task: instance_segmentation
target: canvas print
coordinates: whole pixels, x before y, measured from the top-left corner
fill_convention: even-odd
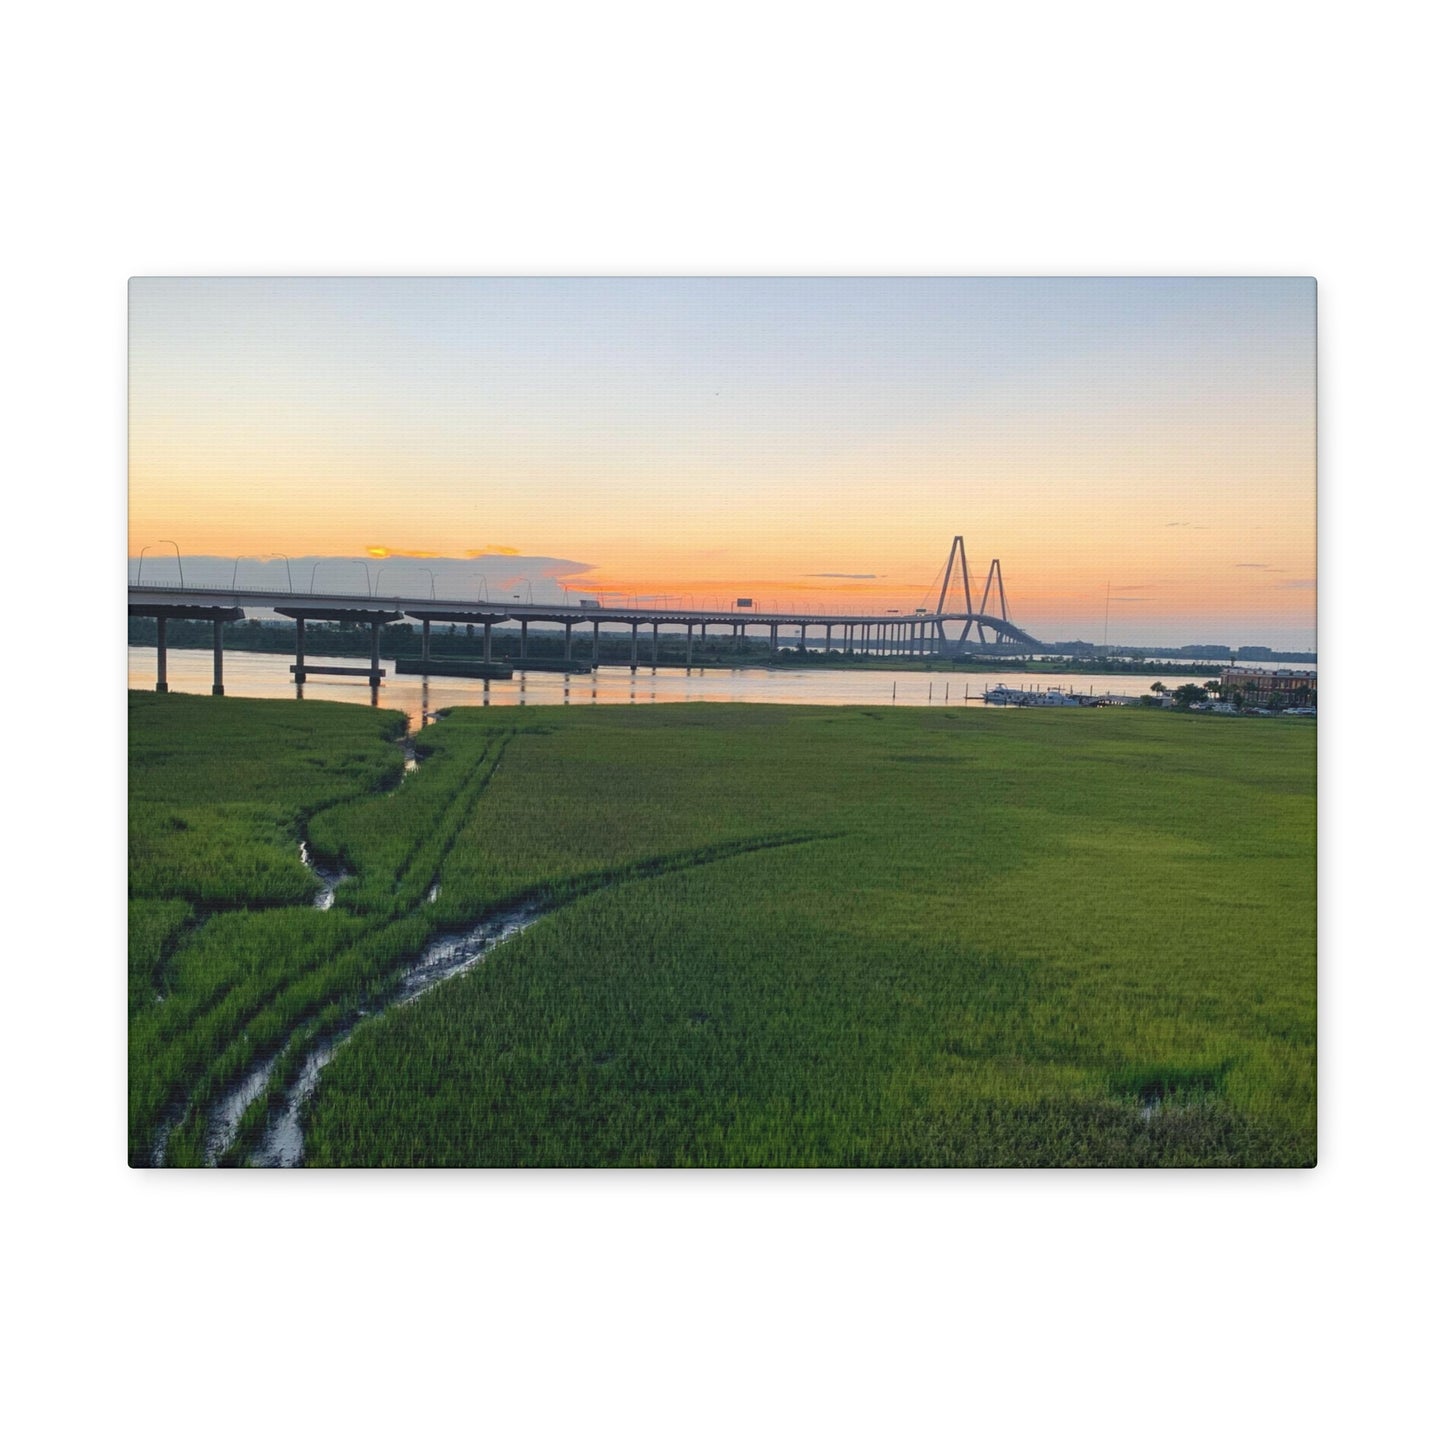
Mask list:
[[[1306,278],[151,278],[129,284],[129,1160],[134,1167],[1295,1168],[1316,1159],[1315,800],[1315,284]]]

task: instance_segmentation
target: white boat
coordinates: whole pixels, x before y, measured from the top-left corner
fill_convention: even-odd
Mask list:
[[[1083,705],[1080,700],[1054,687],[1045,692],[1031,691],[997,685],[984,692],[984,702],[1000,705],[1029,706],[1057,706],[1078,707]]]

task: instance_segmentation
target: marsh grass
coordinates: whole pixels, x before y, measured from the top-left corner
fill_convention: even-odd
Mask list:
[[[484,710],[458,709],[422,735],[427,760],[399,785],[386,715],[325,704],[251,704],[289,710],[282,737],[269,717],[244,720],[268,782],[198,761],[204,799],[144,776],[185,751],[171,729],[162,747],[147,724],[165,713],[149,700],[132,735],[143,801],[172,808],[258,806],[264,817],[207,819],[196,830],[232,828],[242,895],[281,857],[264,816],[304,825],[315,849],[355,870],[328,913],[294,906],[240,908],[185,924],[191,896],[142,899],[132,1003],[158,975],[171,980],[166,1003],[140,1006],[132,1025],[132,1153],[170,1111],[189,1106],[192,1120],[256,1059],[282,1054],[268,1093],[242,1120],[242,1140],[255,1141],[310,1041],[393,989],[398,965],[432,938],[519,898],[545,898],[557,909],[467,975],[360,1024],[326,1069],[306,1120],[308,1162],[324,1164],[727,1165],[1299,1165],[1314,1153],[1314,729],[1310,723],[1093,711],[1084,714],[682,705],[627,709],[530,709],[522,730]],[[173,1136],[169,1162],[195,1162],[205,1129],[193,1122]],[[329,745],[349,759],[349,773],[308,762]],[[317,715],[314,708],[355,715],[366,727]]]

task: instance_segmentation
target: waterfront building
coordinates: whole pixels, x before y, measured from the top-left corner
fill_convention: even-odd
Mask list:
[[[1314,708],[1317,704],[1317,673],[1231,666],[1222,669],[1220,674],[1221,698],[1232,702],[1239,695],[1243,707]]]

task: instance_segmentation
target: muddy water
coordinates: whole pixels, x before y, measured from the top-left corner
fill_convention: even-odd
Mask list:
[[[205,1148],[205,1163],[213,1167],[231,1146],[246,1110],[264,1091],[276,1060],[274,1056],[258,1066],[222,1098],[220,1103],[214,1107],[209,1118]]]
[[[541,903],[527,903],[499,913],[468,931],[439,936],[406,965],[402,980],[390,998],[377,1012],[404,1005],[447,980],[469,971],[497,946],[525,930],[550,911]],[[321,1072],[366,1013],[361,1012],[350,1024],[316,1044],[306,1057],[297,1078],[288,1090],[284,1112],[270,1123],[250,1162],[253,1167],[286,1168],[299,1166],[305,1157],[301,1113],[318,1085]]]
[[[300,860],[322,884],[312,901],[313,908],[323,911],[329,910],[333,906],[338,885],[355,875],[341,868],[330,868],[320,863],[312,857],[308,843],[303,839],[299,845]]]
[[[467,971],[499,944],[518,933],[542,916],[545,907],[532,902],[500,913],[469,930],[439,936],[403,967],[401,980],[380,1011],[405,1004],[444,981]],[[287,1093],[284,1111],[269,1123],[265,1135],[249,1162],[258,1167],[296,1167],[304,1158],[304,1141],[300,1119],[303,1107],[315,1090],[322,1069],[368,1011],[363,1009],[342,1029],[332,1033],[312,1047]],[[208,1121],[205,1155],[207,1164],[215,1166],[232,1147],[247,1109],[264,1094],[279,1056],[274,1054],[233,1086],[212,1109]],[[300,858],[320,883],[312,906],[323,911],[333,906],[338,886],[354,874],[340,868],[329,868],[314,858],[305,839],[299,845]],[[400,740],[407,774],[418,769],[418,757],[410,733]],[[157,1142],[155,1163],[164,1162],[166,1130]],[[434,883],[428,893],[428,902],[435,902],[440,886]]]
[[[259,1065],[228,1091],[212,1109],[209,1117],[205,1153],[207,1165],[215,1165],[234,1143],[240,1123],[248,1107],[264,1092],[276,1060],[275,1056]],[[316,910],[327,911],[334,905],[338,886],[355,875],[344,868],[327,866],[313,857],[307,839],[299,842],[299,859],[312,873],[320,885],[311,903]],[[418,758],[411,735],[407,734],[400,741],[405,760],[404,773],[417,770]],[[155,1162],[160,1165],[164,1158],[167,1130],[163,1132],[156,1145]]]

